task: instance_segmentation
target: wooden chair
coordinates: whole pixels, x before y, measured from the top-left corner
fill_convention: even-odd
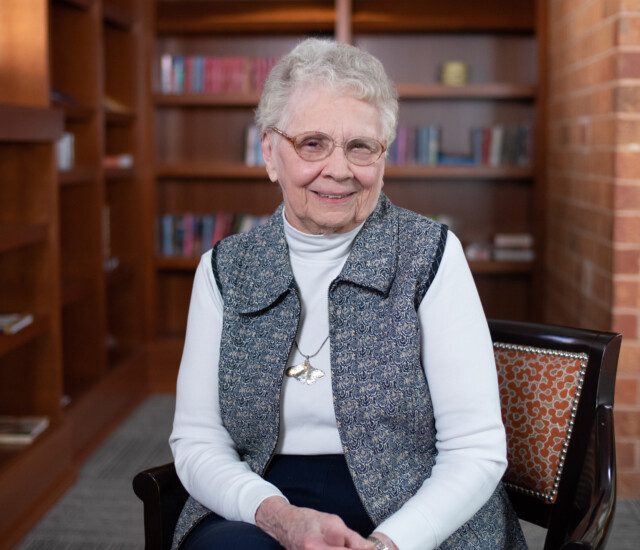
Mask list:
[[[613,402],[616,370],[621,338],[619,334],[547,325],[502,321],[489,321],[499,375],[502,408],[507,432],[509,465],[503,481],[519,518],[547,528],[544,550],[594,549],[604,547],[613,517],[615,505],[615,455],[613,421]],[[133,481],[134,491],[144,503],[145,545],[146,550],[168,550],[179,513],[187,497],[171,463],[138,473]]]

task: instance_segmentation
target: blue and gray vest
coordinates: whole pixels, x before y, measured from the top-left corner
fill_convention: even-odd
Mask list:
[[[436,458],[436,432],[432,403],[421,359],[420,331],[417,310],[438,269],[447,238],[447,227],[394,205],[383,195],[355,239],[349,256],[341,272],[329,287],[330,353],[334,407],[344,454],[356,489],[370,517],[376,525],[400,508],[430,475]],[[213,249],[212,268],[224,302],[224,308],[219,369],[219,398],[222,422],[234,441],[240,456],[257,474],[263,474],[273,454],[279,433],[280,394],[287,361],[296,336],[300,314],[300,302],[290,263],[280,207],[264,227],[226,239]],[[526,548],[516,517],[501,486],[481,510],[446,541],[440,548]],[[209,510],[190,497],[176,527],[174,547]]]

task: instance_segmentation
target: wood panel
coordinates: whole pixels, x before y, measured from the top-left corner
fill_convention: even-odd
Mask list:
[[[46,107],[49,105],[49,61],[47,56],[48,28],[48,2],[44,0],[6,0],[0,3],[0,68],[0,103],[19,105]]]

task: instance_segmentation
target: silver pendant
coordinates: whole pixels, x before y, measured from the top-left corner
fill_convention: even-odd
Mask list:
[[[314,383],[325,375],[323,371],[312,366],[306,357],[303,363],[288,368],[285,373],[289,377],[291,377],[304,384],[310,385]]]

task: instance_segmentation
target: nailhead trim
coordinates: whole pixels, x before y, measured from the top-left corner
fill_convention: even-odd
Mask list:
[[[510,483],[505,483],[505,485],[521,493],[543,499],[549,503],[553,503],[557,496],[557,490],[562,474],[568,448],[569,447],[578,406],[579,398],[581,394],[587,366],[588,357],[586,353],[579,353],[547,349],[500,342],[494,342],[494,349],[511,350],[523,353],[530,353],[540,355],[547,355],[580,360],[580,370],[576,392],[571,407],[571,416],[569,421],[566,435],[560,455],[557,472],[554,478],[553,489],[549,491],[536,491]]]

